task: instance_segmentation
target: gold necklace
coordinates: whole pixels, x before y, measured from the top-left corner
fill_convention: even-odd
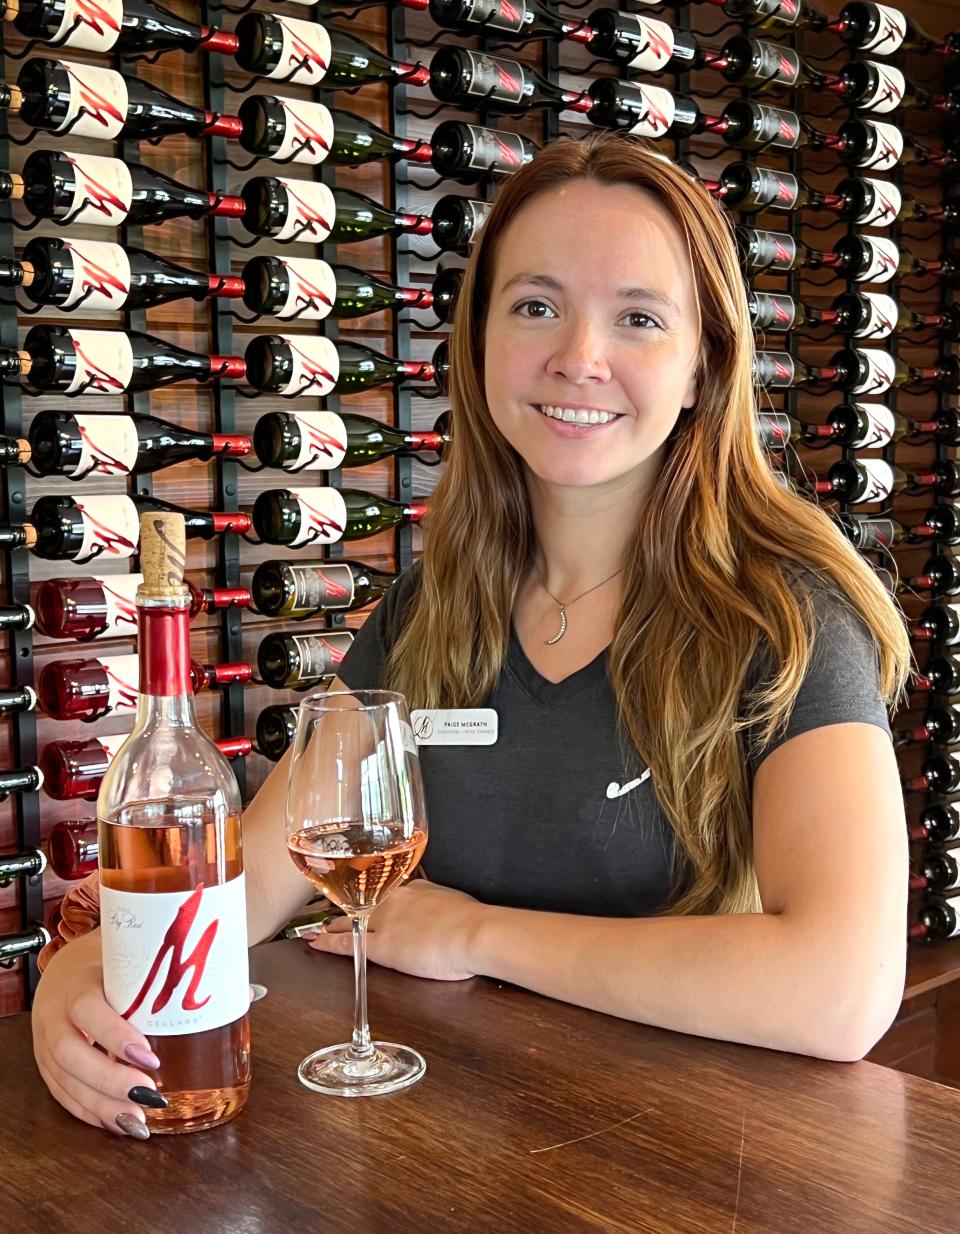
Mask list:
[[[550,592],[546,584],[543,574],[538,564],[537,573],[544,590],[558,606],[560,612],[561,626],[559,631],[553,638],[544,640],[544,645],[553,645],[559,642],[565,634],[568,622],[566,610],[580,599],[584,597],[610,581],[622,572],[622,567],[596,585],[588,589],[570,601],[565,603],[561,601]]]

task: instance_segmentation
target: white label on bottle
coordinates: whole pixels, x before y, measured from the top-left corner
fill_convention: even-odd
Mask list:
[[[286,215],[282,227],[274,238],[278,240],[289,240],[293,238],[307,243],[322,243],[329,235],[336,218],[336,207],[332,190],[324,183],[287,179],[279,176],[279,183],[286,189],[287,201]]]
[[[878,51],[884,54],[891,54],[900,48],[906,36],[907,23],[904,14],[898,9],[876,3],[874,7],[878,17],[877,28],[874,34],[858,46],[861,51]]]
[[[131,712],[136,711],[139,693],[139,658],[137,654],[119,656],[103,657],[98,661],[108,678],[108,692],[107,701],[108,709],[113,712]]]
[[[281,388],[280,393],[291,396],[302,395],[313,397],[324,397],[332,391],[339,377],[339,356],[335,344],[327,337],[293,336],[282,335],[283,339],[289,347],[292,355],[292,371],[289,381]]]
[[[247,1013],[249,1006],[247,935],[244,873],[226,883],[180,892],[135,893],[113,889],[101,884],[100,893],[104,991],[107,1002],[139,1031],[151,1036],[177,1036],[207,1031],[235,1022]]]
[[[345,502],[339,491],[331,487],[318,487],[304,490],[288,490],[300,508],[300,525],[295,537],[290,543],[290,547],[298,547],[306,543],[332,543],[340,540],[346,527],[347,515]]]
[[[298,680],[317,679],[336,675],[338,668],[353,640],[353,634],[349,632],[338,632],[321,635],[293,635],[292,639],[297,651],[299,660]]]
[[[119,135],[126,122],[129,103],[127,87],[123,77],[114,70],[64,61],[59,63],[68,75],[69,97],[65,119],[53,132],[68,132],[72,135],[111,140]]]
[[[73,282],[66,300],[59,307],[65,309],[81,304],[84,309],[101,309],[116,310],[123,307],[129,294],[131,279],[131,268],[128,254],[122,246],[111,242],[84,240],[69,240],[64,243],[73,256]]]
[[[103,475],[129,474],[137,460],[139,442],[135,423],[132,417],[125,415],[98,414],[90,415],[79,414],[74,417],[81,440],[81,448],[79,460],[69,475],[74,476],[86,476],[92,469]]]
[[[673,123],[676,107],[675,98],[669,90],[660,87],[643,85],[633,87],[642,102],[642,113],[627,130],[631,133],[652,137],[660,137],[667,133]]]
[[[295,162],[313,165],[320,164],[327,158],[334,140],[334,124],[330,110],[321,103],[277,97],[276,101],[284,112],[284,130],[280,145],[271,157],[277,161],[291,160]]]
[[[862,273],[856,276],[856,282],[861,283],[876,282],[880,283],[887,282],[896,275],[900,259],[900,252],[898,247],[893,241],[886,238],[876,238],[862,237],[870,253],[869,264]]]
[[[884,448],[892,439],[895,426],[892,412],[882,404],[854,404],[866,421],[864,432],[848,444],[853,448],[860,449]]]
[[[853,332],[855,338],[880,339],[888,337],[893,331],[898,319],[898,309],[896,301],[891,297],[882,293],[861,292],[861,296],[866,303],[867,313],[866,320]]]
[[[904,148],[904,134],[896,126],[882,122],[863,120],[863,124],[876,131],[875,147],[871,154],[864,156],[857,164],[861,169],[888,170],[900,163]]]
[[[468,199],[465,208],[470,217],[470,228],[469,243],[473,243],[477,239],[478,234],[489,215],[492,208],[492,202],[485,202],[475,199]]]
[[[279,63],[269,73],[263,74],[266,78],[306,84],[317,84],[325,77],[331,61],[332,49],[330,36],[325,27],[319,24],[272,13],[271,19],[279,25],[281,30],[281,47]]]
[[[137,589],[144,579],[140,572],[124,575],[95,576],[97,581],[103,589],[106,608],[106,626],[99,637],[135,634],[139,631],[135,598]]]
[[[892,226],[896,220],[902,205],[902,194],[895,184],[864,177],[863,182],[872,190],[867,193],[868,199],[864,209],[855,219],[856,223],[866,226],[876,225],[883,226]]]
[[[73,199],[65,216],[72,223],[105,226],[115,226],[121,224],[129,214],[133,196],[132,173],[125,162],[111,157],[64,152],[64,156],[73,168],[75,179]]]
[[[123,0],[64,0],[63,20],[50,42],[57,45],[94,51],[105,52],[114,47],[120,35],[123,13]]]
[[[866,474],[866,481],[863,492],[857,500],[861,503],[869,503],[886,500],[892,492],[895,478],[891,465],[882,459],[867,459],[860,461],[860,466]]]
[[[293,471],[306,470],[331,470],[340,466],[345,455],[347,442],[346,430],[340,416],[333,412],[321,410],[309,412],[292,413],[292,417],[296,422],[301,434],[300,448],[295,459],[284,464],[284,469]]]
[[[287,297],[277,314],[280,319],[320,320],[328,316],[336,297],[336,278],[333,270],[328,263],[320,259],[288,258],[277,256],[276,260],[284,266],[288,281]]]
[[[895,360],[891,355],[879,349],[857,352],[863,363],[863,375],[860,381],[849,390],[852,394],[871,394],[882,393],[891,387],[895,377]]]
[[[75,349],[76,365],[74,376],[64,392],[70,394],[80,391],[91,394],[118,394],[128,390],[133,372],[133,353],[130,338],[123,331],[72,329],[68,332]]]
[[[896,110],[901,104],[906,88],[905,78],[899,69],[873,61],[865,61],[876,73],[874,88],[857,100],[856,107],[861,110],[871,111],[883,114]]]
[[[81,544],[74,560],[79,564],[98,556],[122,559],[133,556],[137,549],[139,537],[139,520],[137,508],[130,498],[122,494],[105,496],[90,496],[75,500],[75,507],[82,517],[83,533]]]
[[[646,71],[654,72],[662,70],[673,55],[675,44],[673,28],[667,23],[625,12],[620,14],[620,21],[626,29],[636,34],[638,49],[630,60],[626,62],[627,66]]]

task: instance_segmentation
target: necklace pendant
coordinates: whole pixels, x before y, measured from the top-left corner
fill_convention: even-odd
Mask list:
[[[560,610],[561,624],[559,632],[551,639],[544,640],[545,645],[553,645],[560,641],[566,631],[567,625],[566,607],[561,605]]]

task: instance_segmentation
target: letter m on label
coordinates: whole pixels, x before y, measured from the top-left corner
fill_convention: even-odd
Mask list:
[[[185,942],[199,911],[204,884],[200,884],[182,904],[166,933],[151,966],[149,973],[131,1006],[121,1014],[128,1019],[138,1010],[151,989],[165,959],[169,956],[169,965],[164,982],[150,1009],[152,1015],[164,1009],[187,971],[192,970],[192,977],[181,1004],[185,1011],[200,1010],[209,1000],[210,994],[198,1002],[196,997],[198,988],[203,977],[210,950],[218,929],[219,918],[212,919],[189,956],[184,956]]]

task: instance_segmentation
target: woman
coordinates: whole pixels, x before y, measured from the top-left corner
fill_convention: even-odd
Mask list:
[[[336,682],[350,688],[385,685],[405,692],[415,708],[486,708],[494,744],[421,748],[432,833],[422,878],[396,890],[373,915],[368,950],[371,961],[439,980],[484,974],[591,1008],[676,1030],[840,1060],[859,1059],[885,1031],[898,1008],[904,980],[907,853],[904,812],[884,701],[896,702],[910,666],[903,620],[879,582],[822,511],[778,485],[758,444],[751,376],[752,337],[729,224],[707,195],[664,156],[619,135],[554,142],[504,187],[468,263],[451,339],[453,442],[427,525],[423,562],[401,577],[358,635]],[[109,1127],[138,1108],[126,1095],[131,1082],[152,1088],[144,1039],[103,1002],[96,932],[65,946],[47,967],[34,1004],[36,1059],[53,1095],[78,1117]],[[271,774],[244,818],[251,942],[270,937],[312,894],[283,851],[284,760]],[[316,949],[349,954],[350,935],[336,924],[310,941]],[[107,1062],[87,1038],[142,1069]]]

